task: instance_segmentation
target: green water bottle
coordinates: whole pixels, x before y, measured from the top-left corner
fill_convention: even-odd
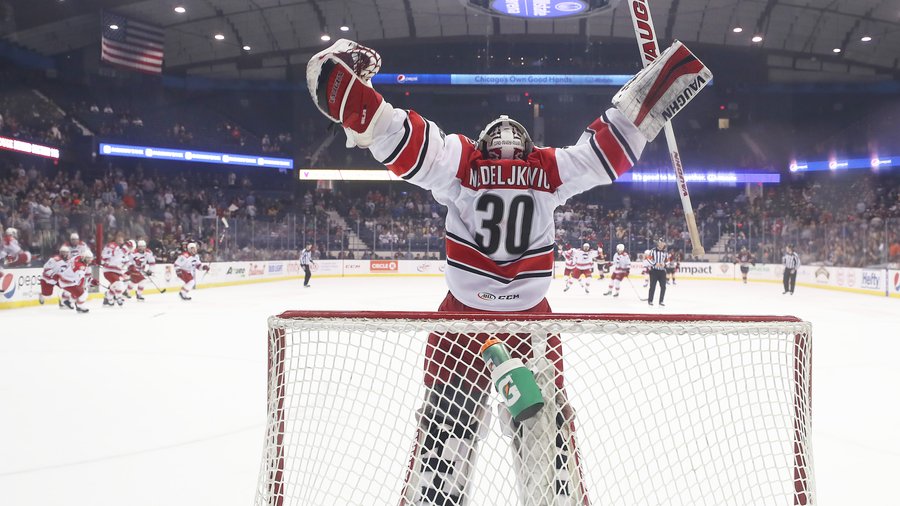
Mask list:
[[[531,370],[527,368],[519,358],[512,358],[501,340],[490,338],[482,345],[480,353],[491,372],[491,379],[504,401],[512,417],[517,423],[534,416],[543,407],[544,403],[540,389]]]

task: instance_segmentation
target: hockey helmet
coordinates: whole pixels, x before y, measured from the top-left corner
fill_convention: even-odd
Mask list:
[[[69,257],[71,251],[69,247],[65,245],[64,245],[60,247],[58,252],[60,256],[61,257],[65,259]]]
[[[620,244],[617,244],[616,249],[619,253],[624,252],[625,248],[624,244]]]
[[[186,248],[188,252],[193,253],[191,254],[196,254],[198,250],[198,246],[195,242],[192,242],[188,243]]]
[[[521,123],[511,119],[506,115],[501,115],[499,118],[489,123],[480,134],[477,143],[477,147],[485,159],[514,159],[525,160],[533,149],[533,143],[527,131]]]
[[[137,248],[141,251],[143,251],[146,247],[147,246],[146,241],[142,240],[139,240],[137,243]]]
[[[80,237],[78,233],[77,232],[73,232],[70,236],[70,242],[72,242],[74,244],[80,241]]]
[[[666,246],[666,242],[664,238],[660,237],[657,241],[657,247],[660,248],[665,248]]]
[[[17,238],[18,238],[18,231],[16,228],[10,227],[5,230],[5,235],[10,236]]]
[[[582,250],[585,251],[589,251],[590,249],[590,244],[586,242],[582,245]]]
[[[127,251],[131,252],[135,251],[136,247],[136,242],[133,240],[129,240],[125,242],[124,246]]]

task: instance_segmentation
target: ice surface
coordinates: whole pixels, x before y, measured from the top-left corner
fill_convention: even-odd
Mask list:
[[[181,302],[174,293],[149,297],[146,303],[128,302],[124,308],[105,309],[92,300],[90,315],[78,315],[50,306],[0,312],[0,505],[251,505],[260,462],[265,420],[266,317],[288,309],[376,310],[434,310],[447,291],[441,278],[313,279],[314,288],[304,290],[296,281],[197,291],[193,302]],[[606,283],[596,281],[589,296],[576,287],[563,294],[561,280],[553,283],[549,299],[556,312],[641,312],[794,315],[813,322],[813,448],[819,505],[880,504],[894,503],[890,485],[900,472],[900,369],[897,362],[900,355],[900,301],[799,287],[796,296],[782,295],[780,284],[683,281],[668,288],[666,308],[650,307],[639,301],[626,282],[618,299],[602,296]]]

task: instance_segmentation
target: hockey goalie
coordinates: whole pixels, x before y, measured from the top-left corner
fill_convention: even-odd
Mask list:
[[[561,148],[535,146],[523,125],[504,115],[491,122],[474,140],[458,134],[448,134],[416,112],[393,107],[371,86],[371,78],[380,70],[381,58],[375,51],[343,38],[309,60],[307,76],[310,93],[322,113],[345,129],[347,146],[365,148],[399,178],[431,191],[436,201],[448,207],[446,222],[446,281],[450,290],[438,311],[460,313],[497,312],[552,312],[545,296],[552,278],[555,242],[553,211],[575,195],[599,185],[609,185],[636,163],[646,143],[657,137],[677,101],[682,106],[694,93],[683,93],[688,87],[709,82],[712,73],[679,41],[625,85],[572,146]],[[490,421],[491,376],[479,353],[482,335],[430,334],[424,363],[426,394],[418,414],[418,430],[399,504],[454,506],[470,504],[469,490],[480,438]],[[501,335],[511,354],[533,371],[545,404],[531,418],[515,421],[503,408],[498,414],[513,451],[520,502],[524,506],[589,504],[576,446],[574,410],[568,403],[563,380],[563,360],[559,335]]]

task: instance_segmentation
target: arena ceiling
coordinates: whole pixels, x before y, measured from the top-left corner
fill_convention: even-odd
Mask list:
[[[327,44],[320,39],[323,33],[383,44],[435,39],[474,40],[490,37],[542,37],[552,44],[552,38],[633,39],[629,16],[624,2],[611,12],[582,19],[546,20],[524,20],[484,15],[465,8],[460,0],[10,0],[0,1],[2,37],[49,56],[99,44],[101,8],[166,28],[166,69],[201,75],[275,77],[290,65],[304,64],[310,54]],[[900,4],[895,0],[650,0],[650,4],[660,38],[738,47],[759,47],[790,66],[805,59],[847,74],[881,72],[897,75],[900,70]],[[755,34],[764,37],[760,43],[750,41]],[[339,31],[342,24],[350,28],[346,34]],[[214,34],[223,34],[224,40],[214,40]],[[174,7],[183,7],[185,12],[177,13]],[[245,65],[251,56],[255,64]]]

